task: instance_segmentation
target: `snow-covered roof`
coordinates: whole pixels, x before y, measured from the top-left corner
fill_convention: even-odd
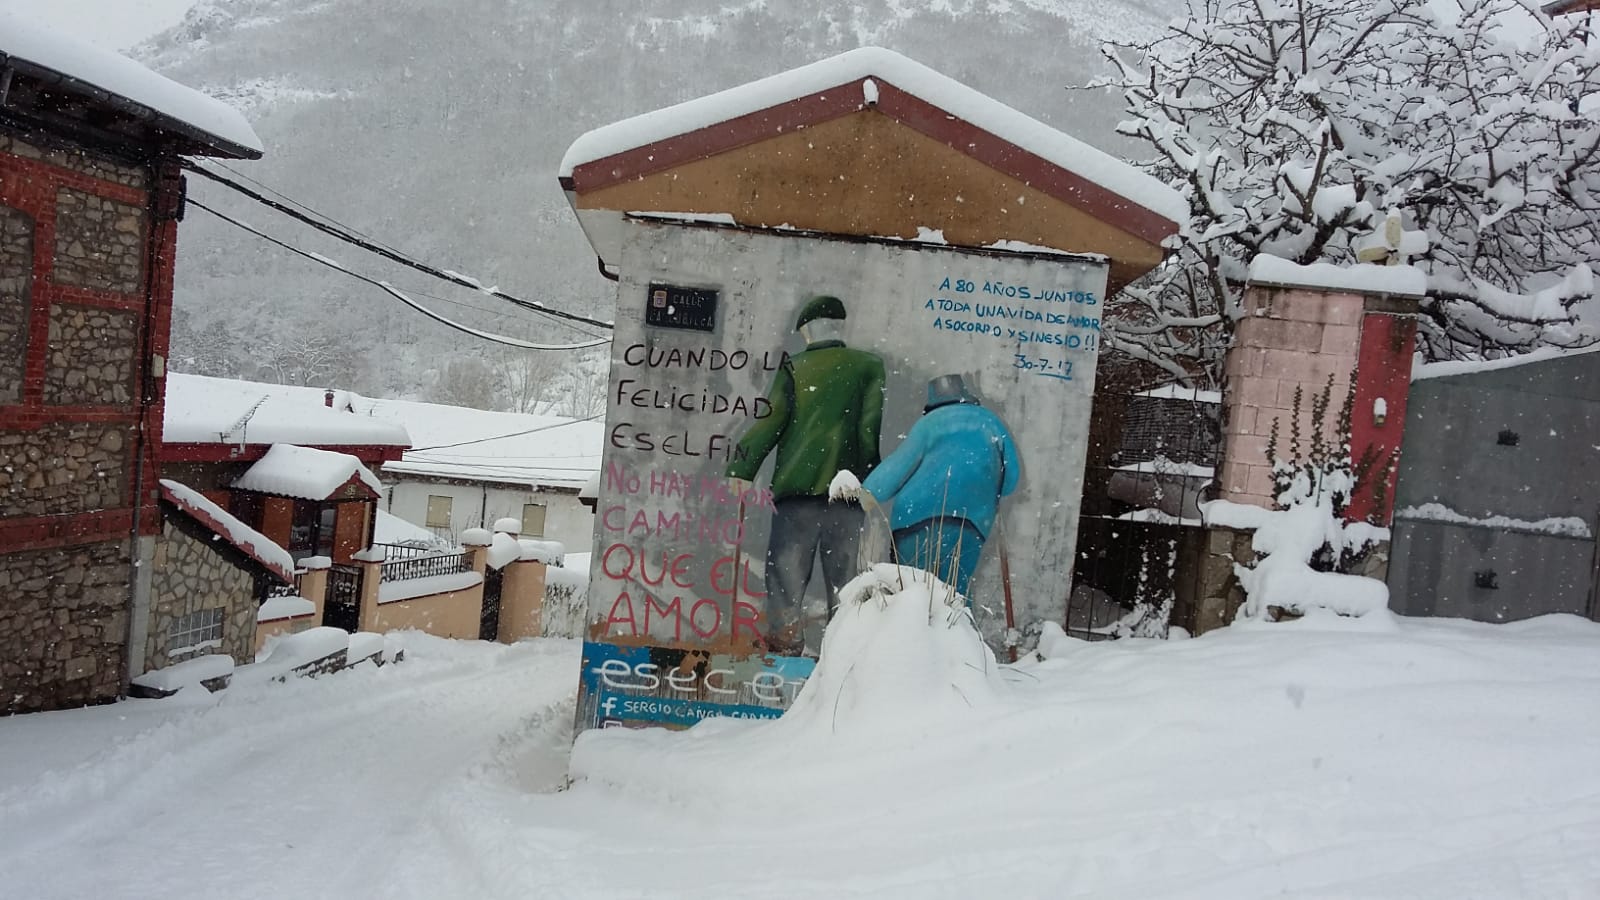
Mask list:
[[[165,443],[289,443],[327,448],[343,446],[416,446],[398,461],[385,462],[382,472],[576,490],[599,472],[604,430],[602,423],[555,416],[500,412],[405,400],[375,399],[335,390],[334,406],[325,406],[325,389],[176,374],[168,375],[164,438]],[[248,414],[243,426],[235,427]]]
[[[288,551],[264,535],[244,523],[198,492],[174,480],[162,479],[159,484],[162,498],[219,536],[244,554],[262,565],[285,583],[293,583],[295,563]]]
[[[237,489],[310,500],[327,500],[343,486],[354,481],[358,482],[375,496],[381,494],[382,486],[376,476],[356,457],[348,454],[287,444],[275,444],[241,476],[231,486]]]
[[[560,175],[571,178],[578,167],[667,139],[760,112],[785,103],[867,79],[860,86],[862,108],[878,105],[882,85],[892,86],[1104,188],[1175,223],[1187,219],[1189,205],[1168,185],[1128,164],[1060,132],[945,75],[888,49],[864,47],[746,84],[598,128],[578,137],[561,160]]]
[[[406,451],[399,461],[386,462],[381,469],[385,476],[412,475],[576,490],[599,472],[605,430],[601,423],[554,416],[489,411],[413,401],[363,400],[357,403],[358,410],[403,424],[418,449]]]
[[[411,441],[404,426],[392,420],[352,412],[357,396],[337,391],[333,408],[326,405],[324,389],[171,373],[167,376],[163,436],[164,443],[258,444],[288,443],[318,446],[410,446]]]
[[[262,143],[246,119],[234,108],[203,93],[173,81],[114,51],[106,50],[38,24],[12,9],[0,9],[0,64],[52,84],[65,91],[83,95],[153,121],[154,127],[186,137],[225,156],[257,159],[263,152]]]
[[[1413,367],[1411,381],[1415,381],[1453,376],[1474,374],[1518,367],[1534,363],[1556,360],[1600,352],[1600,344],[1585,348],[1573,350],[1547,347],[1514,356],[1490,360],[1453,360],[1424,363]]]
[[[1248,276],[1251,283],[1290,287],[1307,287],[1336,291],[1421,297],[1426,294],[1427,283],[1426,276],[1422,271],[1406,265],[1391,266],[1372,264],[1361,264],[1345,267],[1328,263],[1298,264],[1283,258],[1263,254],[1255,257],[1250,264]]]

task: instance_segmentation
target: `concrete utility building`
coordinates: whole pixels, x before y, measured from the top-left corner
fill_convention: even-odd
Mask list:
[[[126,686],[131,614],[144,571],[134,561],[152,554],[161,528],[155,453],[159,444],[177,226],[183,210],[182,156],[258,158],[263,150],[251,128],[235,110],[126,59],[34,26],[16,14],[0,15],[0,714],[65,707],[114,699]]]

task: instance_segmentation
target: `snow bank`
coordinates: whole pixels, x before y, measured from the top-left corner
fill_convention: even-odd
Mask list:
[[[1253,531],[1252,548],[1264,556],[1251,567],[1236,564],[1234,570],[1247,596],[1239,615],[1246,618],[1261,618],[1271,606],[1299,614],[1325,609],[1342,616],[1373,616],[1375,621],[1388,619],[1388,589],[1385,582],[1361,576],[1313,570],[1308,564],[1321,547],[1328,545],[1336,552],[1376,536],[1371,529],[1359,529],[1347,535],[1345,523],[1334,516],[1331,498],[1325,495],[1318,500],[1299,503],[1277,511],[1218,499],[1199,505],[1206,524]]]
[[[1538,520],[1526,520],[1500,515],[1476,517],[1464,515],[1440,503],[1428,503],[1396,510],[1395,518],[1408,520],[1435,521],[1497,529],[1521,531],[1586,539],[1591,538],[1593,534],[1587,522],[1579,517],[1551,517]]]
[[[230,675],[235,669],[234,661],[227,654],[210,654],[200,656],[139,675],[131,680],[133,685],[164,694],[168,694],[190,686],[200,685],[202,682]]]
[[[36,64],[93,87],[124,98],[191,127],[222,142],[259,156],[264,148],[251,126],[237,110],[207,95],[173,81],[116,52],[101,49],[76,38],[35,24],[32,20],[11,9],[0,9],[0,54]]]
[[[257,612],[257,623],[281,620],[314,613],[316,608],[314,602],[301,596],[279,596],[269,598],[260,605]]]
[[[566,555],[564,546],[561,542],[527,539],[518,540],[519,547],[519,558],[524,561],[535,561],[544,563],[552,566],[564,559]]]
[[[586,731],[576,743],[570,769],[574,778],[677,797],[687,795],[730,802],[772,789],[775,774],[808,764],[836,766],[862,752],[913,752],[920,739],[970,729],[975,717],[998,707],[1010,688],[954,589],[919,569],[880,563],[841,589],[839,609],[826,628],[818,663],[789,710],[777,720],[706,719],[686,732],[617,729]]]
[[[1293,287],[1307,287],[1358,293],[1378,293],[1421,297],[1426,294],[1427,280],[1425,273],[1410,266],[1384,266],[1365,264],[1343,267],[1328,263],[1301,265],[1280,257],[1263,254],[1255,257],[1249,267],[1249,280],[1254,283]]]
[[[382,485],[374,474],[354,455],[288,444],[275,444],[234,483],[233,488],[302,499],[317,500],[327,499],[341,486],[355,478],[376,494],[382,495]]]
[[[833,89],[868,77],[911,94],[971,124],[1105,188],[1174,223],[1188,221],[1189,207],[1181,195],[1163,182],[1130,165],[1042,123],[928,67],[883,48],[863,47],[805,66],[598,128],[578,137],[562,159],[559,175],[568,178],[578,166],[777,106],[794,99]]]
[[[930,574],[911,567],[879,563],[841,589],[839,608],[825,630],[818,665],[777,728],[789,740],[824,739],[829,734],[899,729],[909,720],[941,717],[992,704],[1004,687],[994,656],[975,629],[970,614],[951,588]]]

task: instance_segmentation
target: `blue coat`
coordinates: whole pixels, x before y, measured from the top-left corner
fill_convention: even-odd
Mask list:
[[[1020,462],[1012,435],[998,415],[977,404],[955,403],[930,410],[912,426],[904,442],[877,466],[862,484],[882,505],[892,502],[891,528],[899,530],[942,515],[967,519],[986,539],[996,516],[999,499],[1014,492],[1020,478]]]

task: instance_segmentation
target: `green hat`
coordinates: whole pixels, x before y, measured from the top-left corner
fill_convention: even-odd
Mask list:
[[[795,326],[796,330],[800,329],[810,322],[819,319],[828,319],[843,320],[847,318],[845,306],[839,298],[829,295],[820,295],[812,298],[802,307]]]

